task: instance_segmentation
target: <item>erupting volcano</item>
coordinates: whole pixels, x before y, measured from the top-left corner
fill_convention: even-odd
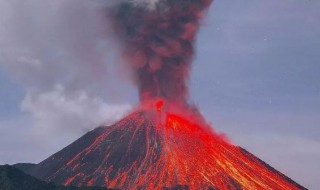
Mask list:
[[[188,77],[194,50],[194,44],[196,33],[200,25],[200,21],[212,0],[132,0],[119,2],[109,12],[108,17],[112,22],[117,38],[122,45],[125,59],[134,72],[136,83],[139,89],[141,103],[134,112],[112,126],[98,128],[87,134],[64,149],[39,164],[29,172],[33,175],[44,180],[67,185],[76,185],[101,186],[116,189],[186,189],[197,190],[204,189],[209,190],[250,189],[291,190],[304,188],[294,182],[245,150],[228,142],[223,136],[218,134],[209,126],[196,108],[188,103],[187,97],[188,93],[186,82]]]
[[[286,190],[305,189],[243,149],[227,142],[222,137],[217,135],[199,118],[178,113],[164,112],[165,105],[161,107],[162,102],[158,102],[154,109],[150,108],[141,109],[133,113],[112,126],[98,128],[90,132],[61,151],[55,154],[39,164],[31,171],[32,175],[45,180],[67,185],[77,185],[102,186],[115,189],[127,190],[144,189],[186,189],[197,190],[201,189],[208,190],[250,189],[254,190],[259,189]]]

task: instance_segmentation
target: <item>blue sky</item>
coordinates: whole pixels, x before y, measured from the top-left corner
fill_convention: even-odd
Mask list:
[[[320,127],[320,24],[320,2],[315,0],[222,1],[216,0],[203,23],[197,43],[197,52],[190,80],[190,101],[197,105],[216,130],[227,134],[231,141],[245,148],[293,179],[310,189],[317,189],[320,185],[318,178],[320,174]],[[0,0],[0,10],[6,10],[1,12],[0,24],[7,27],[0,28],[0,89],[0,164],[20,162],[38,162],[60,149],[100,123],[112,123],[137,102],[136,91],[129,80],[122,80],[124,70],[114,66],[115,59],[110,56],[105,59],[103,51],[110,55],[109,41],[104,41],[100,22],[96,21],[95,9],[85,3],[71,4],[76,1],[61,6],[58,2],[51,4],[47,1],[34,7],[38,0],[28,0],[29,4],[11,3]],[[17,7],[27,9],[22,14],[30,17],[13,17]],[[73,20],[75,14],[82,14],[82,19]],[[40,11],[47,6],[56,7],[47,11]],[[25,45],[28,51],[20,48]],[[64,21],[70,24],[61,23],[62,17]],[[123,73],[119,77],[118,70]]]

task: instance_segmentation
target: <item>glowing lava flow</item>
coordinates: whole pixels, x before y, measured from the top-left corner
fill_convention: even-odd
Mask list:
[[[200,122],[195,123],[195,119],[190,120],[189,117],[174,113],[161,113],[165,106],[162,102],[157,102],[155,109],[140,110],[128,116],[111,127],[100,128],[88,134],[38,165],[38,172],[41,178],[58,183],[78,185],[101,186],[116,189],[132,190],[139,189],[173,189],[181,184],[180,189],[188,189],[192,190],[205,189],[217,189],[221,190],[240,189],[261,189],[284,190],[305,189],[238,146],[233,146]],[[165,119],[158,118],[164,115]]]

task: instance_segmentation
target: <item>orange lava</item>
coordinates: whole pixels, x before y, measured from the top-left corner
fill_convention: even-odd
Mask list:
[[[159,100],[160,101],[157,101],[156,105],[158,113],[159,112],[161,112],[164,104],[164,101],[163,100]]]

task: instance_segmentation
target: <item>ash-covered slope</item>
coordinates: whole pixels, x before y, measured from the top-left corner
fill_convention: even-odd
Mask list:
[[[32,170],[31,174],[44,180],[66,185],[77,185],[100,186],[118,189],[227,189],[261,189],[284,190],[305,189],[243,149],[230,144],[206,128],[200,126],[181,116],[169,113],[164,116],[156,112],[147,112],[143,111],[131,114],[111,127],[103,127],[95,129],[59,152],[40,163]]]

